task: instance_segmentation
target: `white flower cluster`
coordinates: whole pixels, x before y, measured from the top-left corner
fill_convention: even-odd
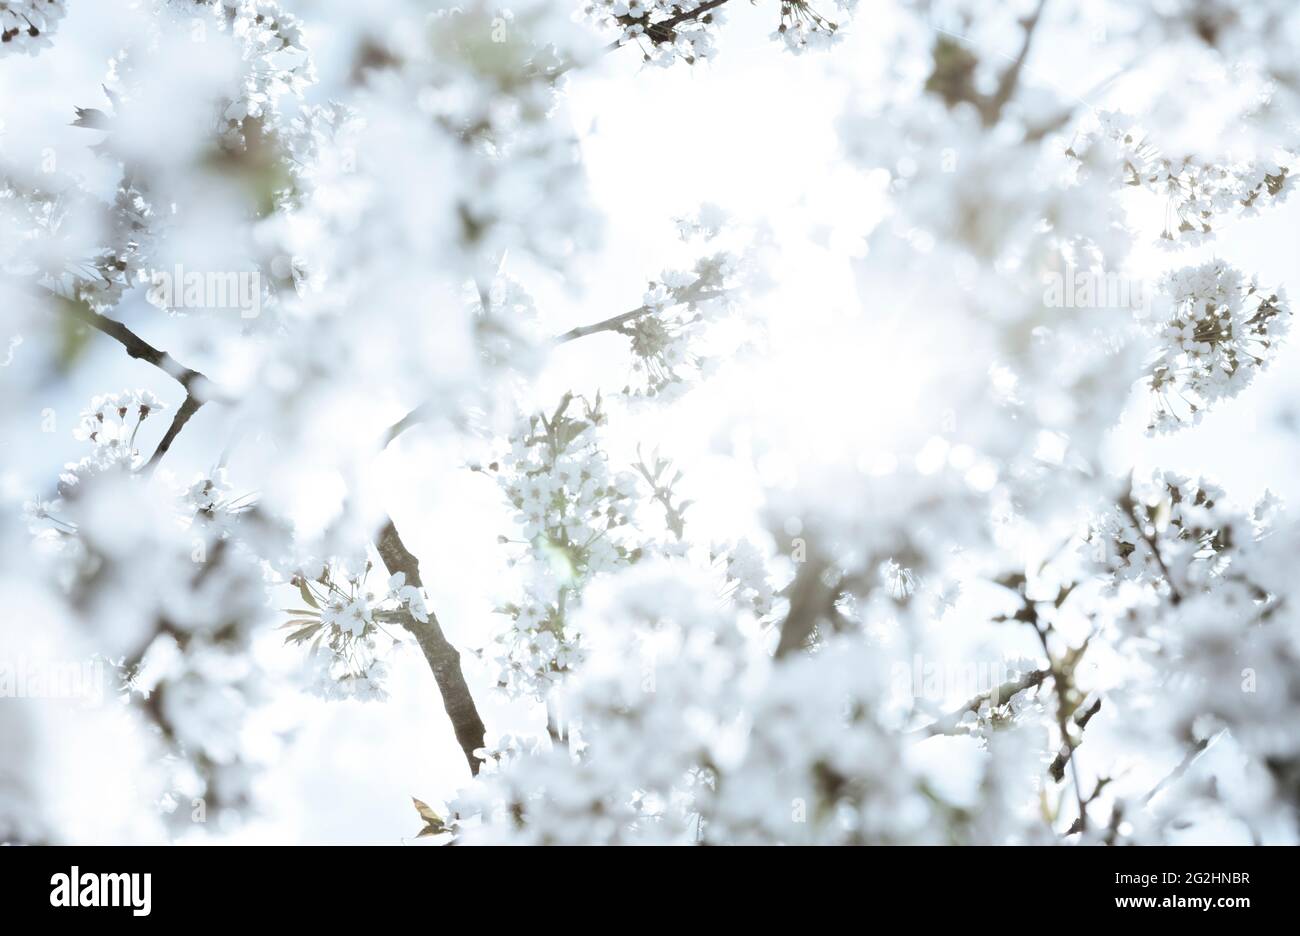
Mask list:
[[[245,121],[270,122],[277,113],[280,99],[287,94],[297,97],[315,81],[313,67],[303,40],[301,23],[272,0],[222,0],[212,11],[219,30],[229,30],[242,46],[242,54],[247,67],[240,96],[228,105],[223,114],[226,141],[242,146],[245,136]]]
[[[5,232],[0,244],[0,258],[8,270],[32,273],[42,284],[62,296],[87,303],[92,309],[103,312],[116,305],[138,276],[152,238],[153,209],[132,182],[124,179],[117,187],[111,206],[75,186],[58,183],[56,191],[44,191],[0,175],[0,231]],[[77,225],[89,215],[109,227],[105,245],[87,253]]]
[[[378,596],[364,587],[372,564],[335,558],[327,562],[313,564],[309,574],[301,570],[290,579],[307,608],[290,609],[291,619],[280,626],[291,631],[284,642],[302,645],[310,642],[308,690],[326,700],[382,701],[387,698],[386,683],[388,669],[383,657],[398,641],[383,625],[400,626],[407,615],[424,624],[430,618],[422,590],[406,583],[405,573],[397,572],[388,579],[386,595]]]
[[[781,23],[771,35],[772,39],[783,43],[788,50],[796,54],[809,50],[825,50],[837,43],[841,36],[839,23],[823,16],[806,0],[782,0],[780,13]],[[851,15],[857,5],[857,0],[835,0],[835,7],[843,13]]]
[[[1159,289],[1170,297],[1171,311],[1167,319],[1154,325],[1158,351],[1148,370],[1147,381],[1155,403],[1148,431],[1170,431],[1199,422],[1210,405],[1239,394],[1270,362],[1289,329],[1291,312],[1284,289],[1266,290],[1228,264],[1217,260],[1171,272],[1162,279]]]
[[[644,61],[665,67],[679,60],[692,65],[711,58],[715,53],[711,28],[723,23],[726,0],[593,0],[584,9],[597,23],[620,29],[619,43],[637,42],[642,49]],[[830,18],[821,14],[809,0],[781,0],[779,24],[770,36],[796,55],[810,49],[827,49],[838,40],[842,17]],[[857,6],[857,0],[831,0],[840,14],[851,15]]]
[[[592,403],[567,393],[551,416],[540,414],[522,420],[510,439],[510,451],[489,467],[515,511],[523,548],[514,561],[527,569],[524,597],[501,608],[513,624],[497,638],[498,685],[511,694],[530,694],[540,697],[571,668],[581,651],[567,625],[567,611],[592,576],[632,563],[641,553],[628,537],[637,487],[636,477],[629,472],[611,472],[594,430],[606,419],[599,396]],[[583,405],[581,416],[568,414],[575,401]]]
[[[58,491],[61,498],[75,496],[84,482],[101,474],[112,473],[128,476],[142,467],[143,458],[135,445],[136,435],[149,415],[165,409],[164,405],[150,390],[129,390],[94,397],[89,408],[81,413],[73,434],[77,439],[93,444],[93,452],[76,462],[65,464],[58,481]]]
[[[1294,782],[1300,761],[1300,731],[1287,713],[1300,697],[1300,619],[1283,596],[1293,574],[1293,559],[1300,528],[1281,512],[1277,498],[1268,493],[1249,511],[1230,501],[1222,488],[1204,480],[1166,472],[1137,480],[1120,496],[1121,504],[1101,520],[1090,537],[1094,560],[1118,582],[1143,585],[1135,594],[1117,587],[1119,648],[1142,666],[1133,678],[1155,687],[1161,702],[1149,711],[1147,730],[1203,748],[1227,733],[1228,743],[1244,755],[1242,781],[1225,790],[1188,785],[1182,796],[1143,819],[1134,834],[1139,842],[1161,842],[1199,809],[1224,809],[1256,830],[1287,819],[1297,802]],[[1167,600],[1151,600],[1152,592]]]
[[[1117,580],[1159,585],[1174,592],[1208,588],[1225,569],[1228,549],[1254,538],[1256,531],[1249,518],[1240,515],[1221,487],[1203,478],[1193,478],[1170,472],[1157,472],[1146,478],[1134,479],[1130,489],[1120,496],[1120,504],[1100,513],[1087,541],[1095,564]]]
[[[0,56],[19,53],[34,55],[40,50],[51,46],[51,37],[65,13],[66,0],[6,0],[0,7]]]
[[[694,254],[689,267],[665,268],[657,279],[648,282],[640,307],[624,317],[617,330],[631,339],[633,377],[622,391],[633,398],[657,398],[661,403],[683,394],[690,386],[689,377],[708,375],[717,363],[708,354],[710,328],[739,307],[746,294],[764,285],[758,256],[766,245],[766,232],[746,229],[730,220],[718,206],[704,205],[692,216],[675,218],[680,239],[697,251],[706,243],[710,252]],[[728,346],[730,353],[738,351],[734,334]]]
[[[771,615],[777,602],[777,594],[772,582],[773,577],[766,555],[751,541],[743,539],[731,544],[714,544],[710,551],[710,557],[714,562],[721,560],[725,577],[725,592],[738,607],[745,608],[761,619]]]
[[[641,314],[623,326],[622,331],[630,337],[636,378],[623,389],[631,396],[653,397],[679,393],[687,387],[684,371],[703,371],[708,363],[690,350],[691,339],[697,337],[691,328],[719,310],[729,307],[737,263],[735,256],[727,251],[699,259],[691,270],[665,270],[656,281],[650,281],[642,298]]]
[[[474,316],[475,338],[485,366],[489,368],[509,368],[520,374],[530,375],[538,372],[545,360],[548,345],[539,328],[537,310],[532,297],[518,280],[502,273],[494,278],[485,297],[475,286],[467,285],[466,289],[471,293],[470,303]]]
[[[498,6],[480,0],[438,12],[429,18],[431,57],[407,65],[420,109],[440,125],[457,150],[455,172],[468,181],[456,203],[465,249],[483,259],[474,279],[488,282],[505,251],[521,248],[555,265],[564,265],[587,240],[588,228],[596,222],[588,206],[585,177],[576,157],[576,141],[570,125],[556,116],[556,72],[586,61],[595,51],[587,44],[592,38],[550,0],[524,0],[511,4],[510,16],[501,18]]]
[[[692,841],[694,792],[706,754],[726,734],[724,725],[740,713],[741,675],[751,663],[733,619],[719,609],[713,579],[679,562],[637,567],[592,589],[575,625],[581,627],[587,651],[572,691],[566,690],[566,709],[571,709],[574,751],[557,746],[516,752],[509,769],[487,776],[452,804],[452,814],[466,842],[603,843]],[[649,733],[661,739],[654,752],[640,740]]]
[[[134,439],[141,426],[150,415],[166,409],[165,405],[150,390],[127,390],[120,393],[97,396],[92,399],[89,409],[81,413],[74,437],[91,442],[98,448],[126,447],[134,457],[139,455],[134,450]]]
[[[717,601],[713,577],[678,560],[646,563],[592,589],[579,619],[591,646],[566,698],[573,707],[571,747],[512,743],[501,763],[450,805],[457,840],[470,844],[931,843],[979,840],[980,809],[945,796],[913,764],[909,736],[900,733],[879,704],[889,682],[879,649],[860,635],[826,639],[819,653],[773,662],[764,650],[749,615],[733,613]],[[987,781],[977,800],[984,807],[1030,815],[1030,792]],[[990,779],[1008,768],[1002,747],[1026,734],[1008,721],[986,745],[994,754],[981,771]],[[1020,815],[997,824],[1009,841],[1042,839]]]
[[[680,59],[691,65],[710,59],[715,53],[711,26],[722,23],[723,13],[719,3],[705,0],[594,0],[586,9],[587,15],[599,23],[620,29],[619,43],[636,42],[641,48],[644,61],[666,68]]]
[[[1291,164],[1272,159],[1238,162],[1206,162],[1193,157],[1172,158],[1161,154],[1132,116],[1109,110],[1098,114],[1099,130],[1083,135],[1067,152],[1077,157],[1103,138],[1120,183],[1140,188],[1167,199],[1166,224],[1160,235],[1161,244],[1173,249],[1198,245],[1214,238],[1217,219],[1226,215],[1252,216],[1264,205],[1285,203],[1292,186]]]
[[[95,397],[74,433],[94,446],[94,454],[64,467],[55,502],[35,500],[27,511],[42,552],[53,564],[69,604],[87,617],[118,669],[129,701],[157,727],[163,751],[170,759],[171,791],[162,802],[165,818],[183,828],[191,821],[187,810],[176,811],[177,799],[203,798],[212,811],[240,811],[248,807],[257,759],[244,749],[241,734],[248,714],[261,699],[264,674],[251,653],[253,634],[264,618],[266,597],[261,562],[249,547],[258,538],[240,528],[241,500],[232,497],[223,471],[199,478],[184,488],[164,476],[155,481],[145,472],[134,439],[142,423],[164,407],[151,392],[138,390]],[[146,582],[148,600],[139,598],[140,581]]]

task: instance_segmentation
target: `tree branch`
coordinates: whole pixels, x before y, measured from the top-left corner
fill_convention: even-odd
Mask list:
[[[1058,783],[1063,780],[1066,766],[1071,763],[1072,754],[1082,741],[1082,734],[1090,720],[1101,709],[1102,701],[1099,696],[1090,707],[1085,708],[1081,707],[1075,710],[1073,717],[1073,722],[1079,730],[1080,737],[1077,741],[1068,736],[1063,741],[1056,757],[1049,767],[1049,772],[1053,779]]]
[[[14,282],[24,291],[42,301],[53,301],[63,313],[117,341],[131,357],[152,365],[179,383],[186,391],[186,396],[167,431],[147,463],[140,470],[146,474],[152,473],[191,417],[210,399],[216,398],[212,391],[212,382],[202,373],[181,364],[168,353],[152,345],[122,323],[95,312],[83,301],[69,298],[47,288]]]
[[[811,553],[800,566],[791,587],[788,613],[781,626],[780,636],[774,657],[779,660],[805,647],[820,620],[832,618],[839,589],[826,584],[823,578],[829,564]]]
[[[192,394],[188,394],[178,409],[169,427],[149,460],[141,470],[145,474],[151,474],[189,420],[203,406],[203,401]]]
[[[554,338],[555,344],[562,344],[592,334],[609,331],[627,334],[628,330],[623,326],[651,312],[651,307],[643,305],[635,309],[589,325],[578,326]],[[674,305],[690,305],[718,298],[726,293],[726,289],[718,289],[710,291],[695,291],[696,287],[692,286],[689,290],[679,295]]]
[[[210,391],[210,381],[202,373],[182,365],[169,354],[151,345],[122,323],[93,311],[82,301],[67,298],[49,290],[26,290],[42,299],[54,299],[64,313],[112,338],[122,345],[130,357],[141,360],[158,368],[178,382],[190,395],[198,398],[200,403],[212,398]]]
[[[474,752],[484,747],[486,730],[461,669],[459,652],[446,640],[435,615],[430,610],[428,623],[420,622],[408,613],[401,623],[415,637],[435,678],[458,741],[474,776],[478,774],[482,760]],[[387,519],[376,540],[375,545],[390,575],[400,572],[405,575],[406,584],[419,588],[423,587],[417,559],[403,543],[391,519]]]
[[[708,0],[692,10],[681,12],[667,19],[645,26],[647,36],[657,43],[674,41],[675,37],[675,30],[677,26],[696,20],[712,10],[725,4],[729,0]],[[615,43],[614,48],[619,47],[619,43]]]
[[[656,44],[673,41],[676,37],[676,27],[699,18],[729,1],[727,0],[709,0],[694,9],[680,13],[655,23],[648,22],[646,16],[639,20],[628,17],[621,18],[620,24],[625,26],[640,23],[644,28],[644,35]],[[561,65],[545,74],[552,80],[557,79],[573,68],[575,63],[569,62]],[[621,36],[605,46],[603,51],[607,53],[614,52],[628,44],[633,40],[625,41],[625,37]]]
[[[635,309],[590,325],[576,327],[558,336],[554,340],[556,344],[565,343],[588,335],[605,331],[623,332],[626,324],[644,315],[651,310],[647,305]]]
[[[1213,735],[1199,740],[1190,748],[1177,766],[1148,792],[1141,800],[1145,806],[1167,787],[1181,778],[1209,747],[1225,733],[1227,729],[1222,729]]]
[[[1138,532],[1154,558],[1169,587],[1171,603],[1176,606],[1182,602],[1182,594],[1159,549],[1159,544],[1155,536],[1147,533],[1146,522],[1141,517],[1138,512],[1137,506],[1132,496],[1131,478],[1129,486],[1121,498],[1121,506],[1132,519]]]
[[[187,393],[170,426],[143,471],[152,471],[170,448],[186,424],[211,395],[211,381],[201,373],[180,364],[166,352],[151,345],[122,323],[96,313],[82,302],[64,297],[47,289],[20,284],[25,291],[43,300],[55,300],[66,314],[116,340],[132,357],[153,365],[180,383]],[[485,730],[459,665],[459,654],[443,635],[435,615],[431,612],[427,624],[408,614],[403,624],[416,638],[434,675],[457,737],[473,774],[477,775],[481,761],[473,752],[484,745]],[[404,546],[390,518],[386,523],[375,544],[390,574],[404,572],[408,584],[422,588],[418,560]]]
[[[1023,23],[1024,36],[1021,48],[1017,56],[1000,77],[999,84],[994,94],[984,101],[980,109],[985,124],[990,126],[996,123],[1003,109],[1014,93],[1032,44],[1032,40],[1047,0],[1040,0],[1035,10]]]
[[[969,713],[977,713],[986,701],[995,707],[1010,699],[1021,692],[1038,686],[1052,674],[1051,669],[1045,668],[1025,673],[971,699],[959,708],[930,724],[912,732],[929,736],[954,734],[963,718]]]

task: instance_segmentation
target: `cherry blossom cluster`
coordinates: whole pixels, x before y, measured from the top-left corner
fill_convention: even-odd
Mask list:
[[[599,395],[592,402],[566,394],[554,411],[523,418],[509,438],[510,448],[500,459],[480,469],[492,473],[515,512],[520,538],[514,545],[523,547],[514,562],[525,570],[524,597],[502,607],[512,626],[496,638],[497,684],[511,694],[532,694],[540,697],[574,665],[582,650],[567,626],[568,611],[592,576],[626,566],[641,555],[631,526],[637,490],[636,476],[627,471],[613,472],[598,442],[597,428],[607,419]]]
[[[1214,238],[1217,225],[1224,216],[1252,216],[1263,206],[1285,203],[1291,189],[1294,152],[1280,153],[1280,158],[1242,162],[1206,162],[1191,156],[1178,158],[1163,155],[1133,117],[1116,111],[1098,112],[1099,129],[1093,134],[1086,134],[1069,149],[1071,156],[1086,150],[1099,138],[1105,138],[1122,184],[1139,188],[1166,199],[1165,226],[1159,234],[1162,244],[1172,248],[1197,245]]]
[[[726,252],[701,258],[690,270],[665,270],[657,280],[649,282],[640,306],[641,314],[620,328],[630,338],[635,379],[624,388],[624,392],[634,396],[653,397],[681,392],[686,386],[686,374],[707,369],[707,363],[687,347],[699,335],[693,333],[693,327],[718,310],[727,308],[732,304],[727,292],[736,269],[734,256]]]
[[[795,54],[800,54],[808,50],[825,50],[834,45],[840,37],[840,24],[823,16],[807,0],[781,0],[780,24],[772,34],[771,38],[784,44],[787,49]],[[835,8],[843,14],[852,15],[857,5],[857,0],[835,0]]]
[[[387,655],[400,640],[394,633],[408,617],[425,624],[430,618],[422,590],[406,583],[405,573],[398,572],[389,577],[385,593],[378,594],[366,587],[372,567],[371,562],[338,557],[299,568],[289,581],[307,607],[286,609],[291,618],[280,626],[289,631],[284,643],[307,647],[309,666],[307,690],[325,699],[386,700]]]
[[[0,56],[19,53],[34,55],[51,45],[51,36],[56,32],[59,22],[64,17],[66,0],[8,0],[0,10]]]
[[[666,68],[679,60],[692,64],[707,60],[715,54],[712,26],[719,25],[724,19],[723,4],[706,0],[596,0],[584,10],[596,22],[618,28],[620,32],[619,43],[636,43],[642,51],[644,61]]]
[[[615,329],[630,338],[633,357],[632,377],[622,391],[632,397],[669,402],[688,390],[694,379],[711,374],[715,364],[708,354],[710,328],[741,306],[745,297],[762,285],[757,257],[764,245],[763,236],[729,220],[716,206],[705,206],[693,216],[675,219],[681,241],[696,253],[691,265],[666,269],[655,279],[648,282],[638,309]]]
[[[1091,532],[1086,553],[1113,577],[1118,646],[1141,665],[1134,678],[1155,684],[1163,703],[1148,714],[1155,734],[1179,740],[1194,752],[1222,742],[1244,756],[1244,776],[1231,790],[1192,785],[1180,800],[1162,802],[1152,814],[1141,816],[1133,833],[1142,841],[1161,841],[1190,816],[1208,811],[1242,819],[1256,830],[1277,823],[1296,802],[1293,780],[1300,757],[1300,733],[1275,719],[1277,709],[1291,705],[1300,689],[1295,670],[1297,617],[1282,595],[1297,534],[1296,522],[1282,510],[1277,498],[1268,492],[1252,507],[1242,507],[1214,482],[1169,472],[1134,479]]]
[[[88,614],[116,672],[124,698],[159,730],[155,743],[169,763],[159,814],[182,830],[193,821],[185,804],[195,799],[216,813],[238,814],[251,804],[251,786],[260,762],[245,752],[241,735],[247,716],[263,697],[264,673],[249,651],[256,631],[266,619],[263,565],[249,546],[263,537],[249,527],[248,500],[235,496],[220,470],[180,486],[165,474],[155,478],[146,471],[135,441],[141,426],[164,407],[150,391],[128,391],[96,397],[80,419],[74,435],[94,445],[94,453],[63,468],[54,500],[35,499],[27,510],[41,558],[67,589],[66,601]],[[148,578],[150,601],[125,599],[138,588],[137,577]]]
[[[1167,319],[1154,323],[1158,350],[1146,377],[1155,403],[1149,430],[1170,431],[1199,422],[1211,405],[1240,393],[1269,363],[1289,328],[1291,313],[1284,289],[1268,290],[1224,262],[1216,260],[1168,273],[1159,286],[1170,299],[1171,310]]]
[[[717,602],[715,578],[679,559],[646,563],[592,590],[579,618],[590,649],[565,698],[573,710],[568,745],[510,738],[494,768],[450,805],[452,832],[465,843],[560,844],[839,843],[935,843],[979,840],[992,823],[1021,841],[1045,841],[1043,829],[1022,818],[1029,795],[995,778],[1033,760],[1034,732],[1008,720],[986,743],[1000,752],[988,761],[979,804],[947,799],[909,749],[909,741],[879,703],[888,683],[887,668],[872,644],[856,636],[827,638],[817,654],[775,663],[767,656],[754,617]]]
[[[153,209],[135,184],[124,180],[115,191],[112,202],[107,206],[78,187],[57,185],[49,190],[0,173],[0,228],[7,233],[0,254],[7,270],[29,274],[60,295],[86,302],[91,308],[102,311],[116,305],[139,277],[152,238],[148,232],[153,225]],[[83,255],[77,239],[76,219],[89,215],[97,216],[110,232],[105,246]],[[77,262],[68,262],[69,256],[77,256]]]

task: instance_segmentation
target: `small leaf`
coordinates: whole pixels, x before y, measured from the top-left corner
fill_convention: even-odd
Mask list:
[[[304,628],[286,637],[285,642],[287,644],[291,642],[301,644],[311,637],[322,626],[320,622],[314,622],[309,626]]]
[[[412,797],[413,802],[417,811],[422,818],[429,822],[442,822],[440,816],[435,812],[424,802],[416,798]]]
[[[308,604],[313,608],[319,609],[320,606],[308,588],[304,579],[299,578],[298,583],[300,593],[304,600]]]
[[[440,816],[425,803],[416,798],[411,797],[417,811],[426,824],[417,834],[417,838],[441,834],[447,831],[446,825]]]

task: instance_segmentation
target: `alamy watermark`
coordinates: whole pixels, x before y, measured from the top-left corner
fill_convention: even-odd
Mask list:
[[[54,907],[73,908],[96,908],[115,907],[130,908],[133,915],[138,917],[151,915],[151,873],[82,873],[78,865],[73,865],[68,873],[56,873],[51,878],[50,904]]]
[[[1151,310],[1153,294],[1142,279],[1129,277],[1112,271],[1080,269],[1068,263],[1063,272],[1054,272],[1044,276],[1043,304],[1049,308],[1084,309],[1116,308],[1147,312]]]
[[[79,699],[99,705],[103,703],[107,691],[108,679],[104,660],[65,661],[31,660],[21,656],[14,660],[0,660],[0,700],[14,698],[39,699]]]
[[[155,270],[150,275],[150,286],[147,296],[149,302],[161,308],[203,311],[238,310],[243,318],[251,319],[260,316],[262,295],[260,271],[188,271],[179,263],[171,271]]]
[[[1003,661],[976,661],[956,662],[927,659],[917,653],[910,663],[904,660],[896,660],[891,667],[890,689],[892,697],[899,702],[923,700],[937,704],[952,704],[986,695],[991,706],[995,707],[1005,700],[998,698],[999,688],[1009,682],[1015,674]]]

